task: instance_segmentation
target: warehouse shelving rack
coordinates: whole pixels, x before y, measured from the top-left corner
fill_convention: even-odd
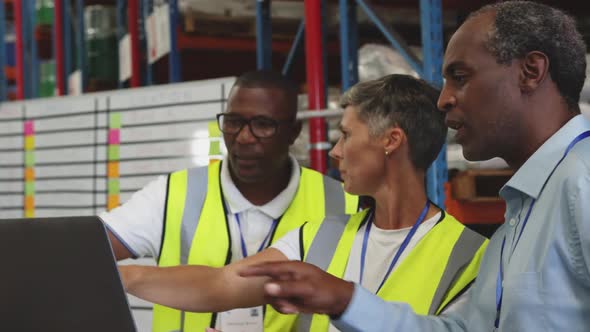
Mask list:
[[[420,0],[420,13],[423,59],[422,61],[407,45],[398,33],[384,22],[374,8],[365,0],[339,0],[342,90],[346,90],[358,81],[358,49],[357,6],[362,9],[390,43],[423,79],[440,88],[442,84],[442,75],[441,71],[443,52],[442,23],[442,11],[441,0]],[[283,73],[288,72],[289,65],[304,34],[306,53],[306,66],[309,109],[321,111],[326,108],[327,75],[325,67],[325,29],[323,22],[325,0],[305,0],[305,19],[301,24],[284,68]],[[270,0],[257,1],[257,68],[266,69],[271,68],[271,49]],[[325,172],[327,168],[326,150],[331,146],[326,141],[325,123],[321,117],[310,119],[310,155],[313,168]],[[447,180],[447,168],[445,148],[443,148],[437,159],[427,171],[427,190],[429,198],[436,204],[443,207],[445,197],[444,184]]]
[[[339,0],[340,24],[340,45],[342,89],[346,90],[358,81],[358,52],[357,8],[362,9],[390,43],[422,78],[440,87],[442,83],[441,69],[443,48],[441,0],[420,0],[420,8],[423,56],[421,61],[412,51],[396,31],[385,23],[367,0]],[[305,17],[300,24],[282,70],[283,74],[288,74],[294,59],[305,41],[306,73],[309,109],[321,111],[326,108],[327,82],[324,17],[326,0],[304,0]],[[78,49],[77,69],[81,71],[83,92],[87,81],[84,59],[84,26],[83,13],[85,0],[54,0],[55,19],[54,28],[54,52],[56,64],[56,82],[59,96],[68,93],[67,79],[74,69],[74,62],[67,50],[76,45]],[[145,52],[145,22],[154,9],[155,0],[116,0],[117,14],[117,32],[119,40],[128,34],[130,39],[131,74],[128,81],[119,83],[119,87],[136,87],[153,84],[152,66],[147,63]],[[16,52],[17,64],[16,68],[17,98],[22,99],[37,96],[38,80],[32,79],[38,76],[38,64],[33,36],[34,18],[34,0],[14,1],[17,42]],[[257,69],[271,69],[272,40],[270,0],[258,0],[256,4],[256,38]],[[326,137],[325,121],[321,116],[310,119],[310,156],[312,167],[323,172],[327,170],[327,150],[330,146]],[[182,81],[179,45],[179,23],[178,0],[168,0],[171,45],[168,57],[169,83]],[[427,173],[427,188],[430,199],[440,206],[444,205],[444,184],[447,180],[446,156],[442,152]],[[67,12],[73,8],[76,14],[75,36],[72,36],[72,16]],[[4,101],[6,94],[6,87],[0,82],[0,96]],[[4,13],[0,9],[0,21]],[[0,53],[3,46],[0,41]]]

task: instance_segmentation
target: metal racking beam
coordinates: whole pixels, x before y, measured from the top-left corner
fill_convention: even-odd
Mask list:
[[[65,95],[67,90],[66,86],[65,65],[64,58],[65,46],[64,41],[63,12],[64,0],[54,0],[54,26],[53,33],[56,77],[56,81],[57,95]]]
[[[170,20],[170,42],[169,65],[169,82],[181,82],[182,79],[181,74],[181,66],[179,49],[178,44],[178,39],[177,35],[179,15],[178,4],[178,0],[169,0]]]
[[[137,87],[141,86],[141,50],[139,36],[139,0],[127,0],[127,25],[130,36],[131,60],[131,72],[130,87]]]
[[[318,111],[325,108],[326,104],[326,85],[324,64],[322,16],[322,0],[306,0],[304,4],[305,8],[305,43],[306,65],[307,88],[309,109]],[[311,167],[321,173],[325,173],[327,169],[327,155],[326,151],[329,147],[327,140],[326,126],[324,118],[314,118],[309,121],[310,141],[310,153]]]
[[[340,30],[341,60],[341,88],[343,92],[347,90],[355,84],[358,80],[358,27],[356,13],[356,3],[352,0],[339,0]]]
[[[78,52],[77,53],[77,67],[80,71],[81,87],[82,94],[86,90],[87,84],[87,72],[85,54],[85,35],[84,12],[84,0],[76,0],[76,24],[77,28],[75,32],[76,44]]]
[[[442,28],[442,11],[441,0],[420,0],[421,28],[423,52],[423,71],[422,78],[441,89],[443,83],[442,74],[443,45]],[[448,179],[448,174],[446,154],[446,143],[442,148],[437,158],[432,164],[427,171],[427,193],[429,198],[437,205],[444,208],[445,195],[444,184]]]
[[[423,67],[422,63],[419,59],[409,47],[399,33],[385,23],[379,16],[379,15],[367,1],[363,0],[356,0],[357,4],[361,7],[370,19],[383,34],[390,44],[399,51],[402,56],[411,67],[417,72],[419,76],[422,76]]]
[[[300,23],[297,30],[296,34],[291,47],[289,51],[282,70],[282,74],[285,76],[289,76],[290,70],[294,60],[298,53],[300,52],[305,29],[305,19],[303,18]]]
[[[270,7],[270,0],[256,0],[256,30],[257,62],[257,69],[264,69],[268,70],[272,68],[272,37]]]
[[[25,98],[25,88],[24,55],[24,45],[23,22],[23,9],[21,1],[16,1],[13,3],[14,9],[15,31],[16,36],[15,45],[15,49],[16,73],[15,77],[17,86],[16,97],[17,99],[21,100]]]
[[[141,28],[142,30],[142,34],[145,35],[145,48],[149,53],[149,48],[147,40],[148,40],[147,31],[148,31],[147,26],[148,18],[153,12],[153,0],[142,0],[140,4],[141,8],[142,16],[142,20],[143,24]],[[152,66],[148,60],[146,63],[145,70],[143,76],[145,85],[153,85],[153,73]]]

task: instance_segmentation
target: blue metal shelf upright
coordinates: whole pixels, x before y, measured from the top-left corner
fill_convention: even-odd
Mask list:
[[[165,3],[168,7],[170,35],[170,52],[168,55],[168,80],[170,83],[179,82],[182,80],[181,69],[180,52],[179,52],[177,32],[179,19],[178,0],[167,0],[163,1],[143,0],[139,3],[141,8],[140,33],[144,38],[141,38],[146,42],[142,44],[142,49],[149,52],[147,42],[147,28],[146,28],[149,16],[154,13],[154,10]],[[145,85],[149,85],[153,84],[153,65],[148,63],[147,58],[143,73],[143,81]]]
[[[36,44],[33,35],[35,20],[35,10],[34,3],[30,1],[13,1],[12,4],[14,7],[14,19],[16,39],[15,51],[16,66],[17,99],[22,99],[36,97],[38,89],[38,76],[39,66],[36,54]],[[3,19],[2,23],[4,26],[5,22]]]
[[[80,70],[81,82],[81,90],[82,92],[86,91],[87,83],[87,79],[86,56],[85,58],[86,51],[85,34],[84,11],[84,0],[76,0],[75,13],[76,11],[76,24],[75,35],[76,45],[78,50],[77,55],[77,69]]]

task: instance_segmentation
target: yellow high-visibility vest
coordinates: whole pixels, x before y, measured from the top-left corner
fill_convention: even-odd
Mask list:
[[[231,262],[231,244],[227,214],[224,207],[220,181],[220,161],[205,167],[183,170],[169,174],[163,240],[158,262],[158,266],[174,266],[187,264],[221,267]],[[307,221],[321,220],[328,214],[352,214],[358,211],[358,197],[345,193],[340,182],[307,168],[301,168],[300,179],[297,191],[293,200],[279,221],[271,237],[271,243],[280,238],[288,232],[299,227]],[[214,327],[217,313],[190,313],[155,304],[154,309],[153,332],[186,331],[203,331],[207,327]],[[265,316],[265,326],[267,321]]]
[[[488,240],[467,228],[454,218],[443,211],[439,221],[418,243],[396,267],[378,292],[378,296],[386,301],[407,302],[418,315],[439,314],[446,305],[460,294],[475,280]],[[302,227],[302,240],[304,251],[303,261],[316,265],[336,277],[343,278],[356,234],[367,217],[368,209],[351,216],[329,216],[321,223],[309,223]],[[272,331],[304,331],[323,332],[329,330],[329,317],[325,315],[282,315],[272,312],[280,317],[270,317],[274,323]]]

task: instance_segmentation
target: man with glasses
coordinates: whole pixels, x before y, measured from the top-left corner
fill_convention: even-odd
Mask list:
[[[340,183],[317,172],[300,166],[295,158],[289,155],[289,148],[300,133],[301,123],[296,120],[297,104],[297,88],[280,74],[266,71],[253,71],[240,76],[232,87],[225,112],[217,115],[219,127],[223,134],[228,153],[223,161],[203,167],[178,171],[157,179],[133,195],[129,201],[120,207],[100,216],[107,224],[116,259],[147,256],[155,257],[159,266],[200,265],[220,267],[263,250],[290,230],[297,228],[307,221],[322,220],[325,215],[350,214],[357,211],[358,199],[344,192]],[[239,324],[236,320],[244,314],[262,324],[262,310],[246,309],[224,313],[187,313],[156,305],[154,309],[153,331],[195,330],[202,331],[207,327],[217,326],[227,332],[231,332],[228,326]]]

